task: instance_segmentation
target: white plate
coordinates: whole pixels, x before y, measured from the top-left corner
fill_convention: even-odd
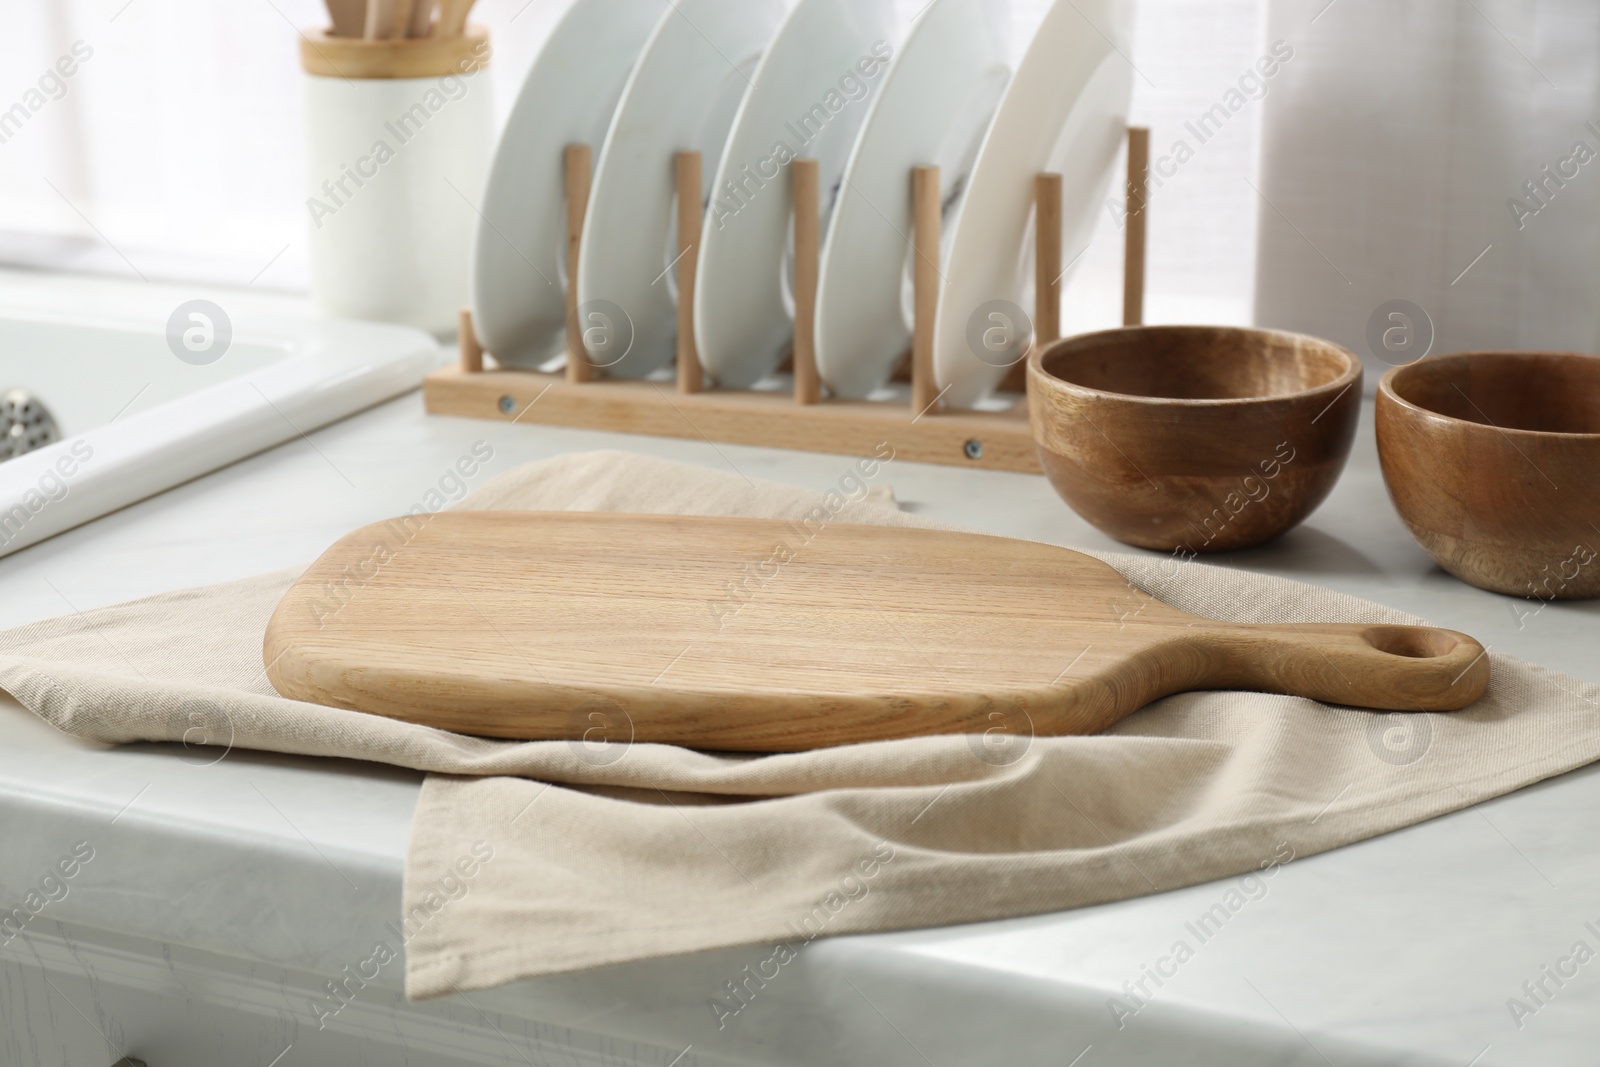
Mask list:
[[[563,154],[567,144],[584,143],[599,149],[632,65],[667,5],[667,0],[576,0],[546,41],[529,72],[507,120],[482,199],[472,255],[470,292],[476,330],[486,349],[504,364],[533,368],[564,350],[566,233]]]
[[[1007,301],[1031,316],[1033,255],[1033,181],[1038,172],[1052,171],[1063,174],[1063,259],[1071,265],[1088,242],[1105,197],[1115,159],[1124,140],[1132,81],[1130,0],[1056,0],[1024,56],[994,118],[955,217],[944,263],[945,283],[939,303],[933,355],[936,381],[950,406],[971,407],[993,391],[1013,361],[1026,352],[1029,335],[1016,329],[1001,352],[985,348],[984,337],[997,338],[1011,316],[991,317],[991,302]]]
[[[911,344],[910,309],[903,302],[915,256],[910,244],[911,172],[918,165],[939,164],[944,204],[953,203],[964,186],[991,119],[1008,82],[1009,4],[1003,0],[935,0],[916,21],[880,88],[849,161],[823,249],[818,297],[817,354],[820,375],[836,395],[861,398],[885,383]]]
[[[738,112],[713,185],[698,265],[695,324],[703,367],[723,386],[746,387],[774,370],[791,343],[792,325],[787,275],[790,234],[789,160],[800,155],[819,160],[825,226],[832,198],[856,134],[893,55],[895,0],[798,0],[764,57]]]
[[[662,17],[628,80],[601,153],[580,250],[578,299],[583,309],[600,300],[621,309],[632,327],[609,372],[621,377],[641,377],[669,362],[674,355],[676,331],[676,271],[667,269],[678,259],[673,160],[676,151],[694,149],[703,153],[704,194],[709,189],[736,112],[765,49],[784,18],[785,0],[678,0]],[[601,353],[590,353],[597,362],[608,362]]]

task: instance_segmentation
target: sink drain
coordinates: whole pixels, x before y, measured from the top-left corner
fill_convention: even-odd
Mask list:
[[[43,447],[60,439],[58,426],[49,410],[40,400],[24,390],[14,389],[0,395],[0,460],[10,459]]]

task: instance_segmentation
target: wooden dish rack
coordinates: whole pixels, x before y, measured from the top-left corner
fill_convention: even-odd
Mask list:
[[[790,164],[795,266],[795,339],[787,370],[792,374],[793,390],[707,388],[696,345],[693,320],[697,246],[703,222],[701,153],[684,151],[675,157],[679,244],[676,270],[679,294],[675,389],[655,380],[608,379],[590,362],[578,317],[575,281],[567,292],[567,363],[564,373],[485,368],[485,353],[477,339],[469,310],[461,311],[459,364],[429,373],[423,387],[428,413],[852,455],[869,455],[880,442],[892,441],[898,460],[1034,473],[1041,471],[1029,428],[1025,397],[1003,410],[941,410],[932,364],[941,250],[940,168],[921,166],[913,171],[914,343],[895,380],[910,383],[910,401],[823,397],[815,356],[815,311],[820,259],[820,191],[818,162],[800,157]],[[1036,225],[1034,348],[1059,338],[1062,178],[1048,172],[1035,179]],[[1148,129],[1129,127],[1123,323],[1137,326],[1143,319]],[[591,148],[571,144],[564,159],[567,200],[567,278],[578,278],[578,255],[591,179]],[[1025,358],[1011,367],[1000,391],[1025,391]]]

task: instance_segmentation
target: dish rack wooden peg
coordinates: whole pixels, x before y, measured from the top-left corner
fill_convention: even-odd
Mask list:
[[[704,386],[704,374],[699,360],[694,327],[695,288],[698,263],[698,239],[703,227],[703,201],[697,191],[703,188],[702,158],[699,152],[678,152],[675,161],[676,188],[695,190],[697,195],[678,196],[677,228],[678,232],[678,286],[676,367],[678,388],[682,393],[692,394],[701,392]]]
[[[567,214],[566,368],[558,373],[487,367],[469,312],[461,312],[459,365],[430,373],[424,384],[425,407],[431,413],[852,455],[874,454],[886,441],[906,461],[1039,473],[1023,399],[1001,410],[943,410],[932,358],[941,278],[941,176],[938,167],[917,167],[912,174],[913,324],[910,354],[885,399],[856,400],[825,396],[817,362],[815,328],[822,234],[820,172],[816,160],[800,158],[790,163],[796,321],[788,390],[711,388],[699,357],[694,324],[699,239],[704,223],[703,162],[699,152],[677,152],[671,167],[677,198],[677,328],[675,388],[655,381],[612,378],[590,360],[577,304],[578,261],[592,174],[592,152],[588,145],[570,145],[564,155]],[[1063,182],[1060,174],[1038,174],[1032,191],[1036,218],[1034,348],[1060,338]],[[1148,130],[1129,127],[1122,321],[1138,325],[1143,316]],[[1025,390],[1025,359],[1011,367],[1001,384],[1002,393]]]
[[[566,380],[574,384],[589,382],[596,377],[583,337],[583,328],[578,311],[577,284],[580,246],[592,179],[591,149],[588,145],[574,144],[567,147],[564,154],[564,177],[567,226],[565,260],[568,282],[565,305],[567,351]]]
[[[1130,127],[1127,146],[1128,170],[1125,225],[1124,274],[1124,326],[1142,325],[1145,290],[1145,269],[1148,190],[1149,129],[1141,127]]]

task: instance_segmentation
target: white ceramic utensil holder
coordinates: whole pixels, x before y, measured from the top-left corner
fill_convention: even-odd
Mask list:
[[[314,304],[323,315],[403,323],[443,335],[455,331],[457,310],[466,302],[470,244],[477,220],[474,206],[484,187],[493,123],[487,65],[490,50],[486,33],[474,26],[464,37],[368,41],[307,31],[300,50],[305,77],[308,176],[307,202]]]

